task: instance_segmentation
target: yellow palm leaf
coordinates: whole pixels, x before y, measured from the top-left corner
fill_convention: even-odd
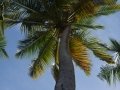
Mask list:
[[[103,51],[98,48],[95,48],[92,50],[95,55],[101,59],[107,62],[107,63],[111,63],[111,64],[115,62],[112,60],[112,56]]]
[[[91,64],[87,54],[87,49],[82,43],[79,39],[75,38],[71,38],[69,43],[70,45],[70,51],[74,61],[75,61],[75,63],[83,69],[88,76],[90,74]]]

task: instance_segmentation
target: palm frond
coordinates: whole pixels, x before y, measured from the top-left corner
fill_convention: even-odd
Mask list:
[[[117,41],[113,39],[110,39],[111,43],[111,44],[112,45],[108,46],[105,44],[100,43],[99,45],[103,46],[104,47],[110,51],[118,53],[119,57],[120,55],[120,42]]]
[[[32,23],[24,21],[23,21],[20,28],[22,33],[26,34],[27,35],[31,33],[34,33],[38,31],[46,32],[47,30],[47,28],[45,28],[42,26],[40,25],[42,24],[34,23],[30,22]]]
[[[53,36],[52,38],[48,38],[50,39],[45,43],[45,45],[40,48],[39,49],[39,53],[38,57],[34,60],[33,64],[30,69],[30,76],[34,78],[36,78],[40,75],[41,75],[43,71],[44,71],[46,66],[49,64],[51,63],[49,62],[53,59],[54,53],[54,47],[56,43],[55,39]]]
[[[3,14],[4,12],[3,17],[5,18],[15,20],[21,20],[27,16],[28,15],[27,10],[24,10],[26,9],[19,7],[21,6],[16,5],[11,1],[13,0],[7,1],[5,0],[4,3],[4,9]]]
[[[101,7],[99,11],[95,14],[95,16],[108,15],[109,15],[116,12],[120,11],[120,5],[118,4],[114,5],[106,5]]]
[[[100,25],[91,25],[83,24],[79,24],[74,27],[75,29],[84,28],[96,30],[97,29],[104,29],[104,27]]]
[[[120,56],[120,43],[117,41],[113,39],[110,39],[110,40],[112,44],[110,48],[111,50],[119,53]]]
[[[120,10],[119,8],[119,4],[117,4],[115,0],[114,1],[112,0],[107,1],[109,0],[79,0],[81,1],[77,3],[74,8],[75,10],[72,11],[74,12],[70,15],[70,19],[71,18],[75,17],[76,21],[81,21],[79,20],[91,17],[99,16],[104,15],[108,15],[116,12]]]
[[[81,29],[81,32],[78,32],[74,35],[77,36],[84,44],[84,45],[92,51],[93,51],[94,55],[101,59],[102,60],[107,62],[108,63],[114,63],[112,59],[112,56],[109,54],[108,53],[107,48],[106,48],[98,44],[101,43],[98,39],[90,35],[90,32],[89,35],[87,31],[82,31]]]
[[[105,66],[106,67],[101,67],[101,70],[98,76],[101,80],[105,80],[110,84],[111,84],[112,72],[113,67]]]
[[[8,57],[7,52],[6,54],[5,48],[6,44],[4,38],[0,37],[0,56],[3,57]]]
[[[95,39],[91,39],[90,43],[89,41],[88,44],[89,49],[91,49],[93,51],[94,55],[101,59],[102,60],[107,62],[108,63],[114,63],[113,59],[112,61],[112,57],[109,53],[108,55],[107,49],[103,47],[98,44],[100,42],[94,42]]]
[[[37,11],[35,13],[35,10],[41,11],[40,10],[39,6],[40,7],[41,7],[40,4],[41,3],[37,0],[32,1],[34,0],[26,0],[28,1],[20,0],[11,0],[9,1],[4,2],[4,9],[3,13],[4,13],[3,17],[4,17],[3,21],[7,24],[11,25],[21,23],[24,25],[26,24],[27,27],[29,25],[30,26],[34,24],[35,25],[42,24],[40,23],[44,21],[41,20],[44,20],[42,17],[46,16],[44,15],[41,16],[42,13],[37,12]],[[39,3],[39,4],[37,3],[38,1]],[[39,10],[37,9],[39,8]],[[32,9],[29,9],[30,8]]]
[[[109,85],[110,83],[110,85],[114,83],[115,85],[117,81],[120,81],[120,65],[119,61],[120,57],[119,59],[120,55],[120,46],[119,42],[113,39],[110,39],[111,43],[112,43],[110,47],[108,47],[109,49],[109,51],[113,51],[116,52],[115,59],[115,64],[111,66],[112,65],[107,64],[106,66],[102,67],[100,72],[98,76],[99,78],[108,82]]]
[[[99,5],[92,0],[80,0],[80,1],[73,5],[76,5],[72,7],[74,7],[73,10],[74,8],[73,13],[68,17],[71,18],[75,17],[75,20],[78,22],[83,19],[84,19],[88,18],[94,15],[99,9],[100,5]]]
[[[0,35],[3,36],[4,32],[4,24],[3,20],[0,20]]]
[[[41,3],[37,0],[26,0],[28,1],[20,0],[12,0],[12,3],[16,4],[16,5],[21,7],[27,10],[31,11],[35,13],[40,14],[36,9],[39,9],[40,10],[42,6],[41,7]],[[37,3],[37,8],[36,6]]]
[[[90,73],[91,67],[91,63],[89,62],[91,62],[88,57],[87,53],[87,49],[84,45],[79,39],[75,38],[71,38],[70,41],[70,51],[74,61],[75,61],[75,63],[83,69],[88,76]]]
[[[113,84],[114,82],[114,84],[118,81],[120,81],[120,65],[114,66],[107,65],[102,67],[101,66],[101,70],[99,74],[98,73],[98,77],[102,80],[103,80],[107,81],[109,85]]]
[[[94,18],[90,17],[89,18],[85,18],[80,20],[77,24],[88,25],[92,25],[94,22]]]
[[[1,5],[2,5],[2,9],[0,6],[0,15],[1,19],[0,17],[0,23],[2,19],[3,25],[4,29],[3,27],[4,31],[6,28],[11,26],[15,24],[15,25],[19,23],[20,22],[16,22],[20,20],[23,21],[21,19],[25,18],[28,14],[27,14],[26,10],[22,9],[18,6],[15,6],[11,1],[13,0],[4,0]]]
[[[94,20],[96,19],[92,17],[88,17],[90,18],[86,18],[82,19],[78,22],[73,24],[72,27],[72,28],[76,30],[82,29],[86,30],[87,29],[97,30],[96,29],[98,30],[99,29],[104,29],[104,26],[97,24],[99,25],[95,24]]]
[[[27,37],[26,39],[19,42],[20,44],[18,48],[20,48],[17,50],[20,50],[16,53],[16,57],[21,57],[21,58],[25,56],[33,55],[38,52],[39,48],[43,46],[44,46],[44,45],[53,34],[53,29],[52,31],[44,32],[39,31],[34,34]]]
[[[120,64],[118,64],[116,68],[115,67],[114,72],[117,72],[114,74],[117,74],[113,76],[117,76],[116,77],[120,82]]]

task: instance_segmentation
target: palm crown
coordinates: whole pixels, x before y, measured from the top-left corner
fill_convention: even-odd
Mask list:
[[[28,55],[34,55],[38,57],[33,60],[32,68],[31,66],[30,72],[31,71],[30,75],[34,77],[36,77],[43,72],[45,68],[54,57],[55,61],[56,69],[59,62],[58,57],[58,55],[59,39],[66,25],[71,25],[72,30],[70,35],[69,48],[74,61],[75,61],[77,65],[78,65],[89,75],[90,71],[91,64],[87,54],[88,49],[92,50],[95,55],[101,59],[109,63],[113,63],[111,55],[107,54],[107,49],[98,44],[100,43],[97,39],[86,34],[87,33],[87,29],[102,29],[103,27],[104,26],[94,24],[94,19],[102,15],[107,15],[115,12],[119,10],[120,9],[120,5],[116,5],[116,0],[5,0],[0,4],[1,6],[1,14],[0,19],[4,22],[5,28],[11,25],[18,24],[16,23],[21,23],[21,30],[25,32],[26,36],[25,40],[20,41],[19,50],[16,55],[18,57],[22,57]]]

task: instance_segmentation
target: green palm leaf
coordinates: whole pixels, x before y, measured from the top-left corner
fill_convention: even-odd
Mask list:
[[[8,56],[4,48],[5,48],[6,44],[4,39],[1,37],[0,38],[0,56],[3,57],[8,57]]]
[[[42,74],[42,73],[44,70],[46,66],[47,65],[51,63],[49,63],[53,58],[54,54],[54,50],[56,42],[54,37],[51,38],[46,42],[44,46],[39,49],[39,54],[37,58],[33,61],[33,64],[31,68],[30,69],[30,76],[34,77],[32,78],[37,78],[38,76],[38,75]]]
[[[100,25],[87,25],[83,24],[79,24],[74,27],[75,29],[84,28],[96,30],[97,29],[104,29],[104,27]]]
[[[112,71],[113,67],[107,66],[104,67],[103,68],[102,66],[101,71],[98,76],[101,80],[107,80],[107,81],[110,85],[111,81],[112,75],[111,77],[112,73]]]
[[[119,53],[120,56],[120,43],[113,39],[110,39],[110,40],[112,44],[110,48],[110,50],[114,51]]]
[[[44,46],[44,45],[53,34],[54,33],[50,31],[46,32],[43,32],[43,33],[39,31],[37,32],[33,35],[28,36],[27,39],[26,39],[22,41],[20,41],[19,50],[16,54],[16,57],[23,57],[27,55],[27,56],[30,55],[34,55],[34,53],[37,53],[40,47]]]
[[[93,51],[94,55],[95,55],[101,59],[102,60],[106,61],[108,63],[114,63],[112,60],[112,56],[109,54],[108,53],[106,48],[100,46],[98,41],[97,43],[95,39],[96,38],[92,38],[87,44],[89,49],[91,49]]]
[[[99,11],[95,14],[95,16],[108,15],[109,15],[113,13],[118,12],[120,9],[120,5],[119,4],[117,5],[109,5],[111,6],[106,5],[101,7]]]
[[[104,80],[108,82],[108,84],[112,85],[110,84],[114,83],[114,84],[118,81],[120,81],[120,65],[114,66],[107,65],[103,67],[102,67],[100,72],[98,76],[101,80]]]

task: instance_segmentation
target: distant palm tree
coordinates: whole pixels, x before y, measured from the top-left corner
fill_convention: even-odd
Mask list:
[[[115,40],[111,39],[112,44],[111,47],[107,47],[108,49],[109,50],[115,53],[115,59],[114,57],[115,61],[115,64],[111,65],[107,64],[107,65],[102,67],[100,72],[98,76],[101,80],[104,80],[108,82],[108,84],[117,83],[115,82],[120,81],[120,43]]]
[[[86,33],[83,33],[89,28],[95,29],[103,27],[99,25],[93,25],[92,20],[93,22],[93,17],[97,17],[103,15],[107,15],[120,10],[120,5],[116,5],[116,0],[109,0],[109,2],[105,0],[51,0],[4,0],[1,5],[2,17],[2,21],[5,23],[6,27],[12,25],[19,23],[21,23],[21,28],[24,32],[26,35],[26,39],[21,41],[20,42],[19,49],[16,55],[18,57],[29,56],[33,55],[38,57],[33,60],[33,62],[32,66],[30,70],[30,74],[32,77],[36,77],[43,72],[45,68],[54,57],[55,59],[55,65],[59,67],[59,77],[56,84],[55,90],[75,90],[75,82],[74,69],[72,61],[72,58],[88,75],[90,72],[90,67],[91,65],[89,60],[87,56],[87,48],[91,49],[96,56],[103,60],[104,60],[109,63],[113,63],[112,58],[107,52],[107,50],[103,47],[99,45],[99,41],[98,41],[94,38],[92,38],[86,37]]]

